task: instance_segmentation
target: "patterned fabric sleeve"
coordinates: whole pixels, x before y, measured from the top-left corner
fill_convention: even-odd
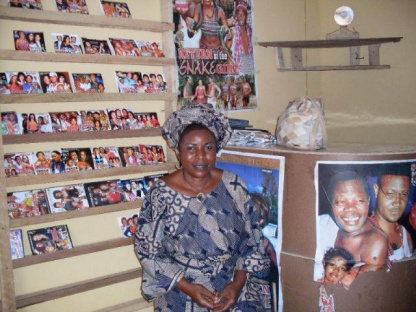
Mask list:
[[[140,261],[143,270],[142,285],[142,293],[144,298],[149,301],[165,294],[175,287],[184,274],[183,270],[174,262],[170,254],[163,249],[161,241],[164,239],[164,224],[163,220],[164,212],[167,208],[165,199],[159,188],[155,185],[147,195],[140,213],[139,220],[139,227],[135,237],[135,251]]]
[[[242,239],[238,253],[240,253],[236,263],[235,270],[243,270],[256,275],[268,272],[270,268],[270,260],[265,251],[262,232],[259,222],[259,215],[254,206],[249,205],[249,193],[243,180],[237,176],[235,176],[235,180],[230,182],[227,186],[237,205],[237,207],[242,213],[245,223],[245,235]]]

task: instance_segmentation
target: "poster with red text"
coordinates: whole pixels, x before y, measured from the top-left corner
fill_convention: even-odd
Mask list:
[[[255,70],[253,48],[253,15],[252,17],[253,0],[242,0],[202,1],[198,2],[182,0],[174,0],[175,46],[179,78],[179,95],[178,108],[188,105],[193,102],[210,105],[217,110],[223,111],[250,110],[257,108]]]

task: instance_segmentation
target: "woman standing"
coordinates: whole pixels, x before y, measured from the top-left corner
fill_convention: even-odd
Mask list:
[[[196,98],[196,102],[199,104],[206,104],[207,100],[206,101],[207,97],[206,89],[205,85],[203,85],[202,79],[199,79],[198,81],[198,85],[195,90],[194,98]]]
[[[154,184],[147,195],[140,214],[138,231],[135,237],[135,248],[143,269],[142,289],[143,295],[147,300],[155,300],[155,311],[172,311],[176,312],[212,310],[216,312],[233,311],[263,311],[257,292],[247,286],[247,277],[254,272],[268,271],[269,261],[264,253],[264,247],[261,243],[261,233],[256,212],[249,204],[249,196],[244,181],[232,173],[215,168],[216,154],[226,143],[230,137],[231,131],[227,117],[203,105],[192,104],[191,106],[175,112],[167,119],[163,127],[163,136],[174,150],[182,167]]]

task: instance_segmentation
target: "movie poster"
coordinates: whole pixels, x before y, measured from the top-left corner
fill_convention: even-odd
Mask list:
[[[270,273],[266,276],[257,276],[253,278],[253,286],[257,289],[262,300],[265,311],[272,312],[283,311],[283,300],[280,283],[280,255],[282,243],[282,206],[283,200],[284,170],[285,158],[280,156],[263,155],[230,151],[223,151],[217,159],[217,168],[233,172],[244,180],[251,197],[251,204],[255,206],[260,216],[260,225],[262,226],[263,240],[266,252],[271,261],[271,266]]]
[[[246,110],[257,108],[255,70],[253,48],[253,17],[252,10],[253,0],[208,0],[200,1],[174,0],[175,45],[179,78],[179,93],[178,109],[192,102],[211,105],[217,110],[223,111]]]
[[[403,161],[361,162],[318,162],[315,168],[317,231],[317,246],[315,258],[314,280],[320,283],[320,305],[335,304],[325,290],[326,285],[330,284],[349,289],[355,278],[367,272],[387,269],[389,271],[396,261],[411,257],[413,253],[416,240],[416,159]]]

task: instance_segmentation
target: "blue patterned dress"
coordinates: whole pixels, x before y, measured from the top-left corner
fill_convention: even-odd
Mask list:
[[[261,238],[261,230],[258,224],[258,216],[254,207],[250,207],[248,193],[243,180],[231,172],[225,171],[217,187],[201,202],[196,197],[186,196],[172,189],[163,180],[158,180],[147,195],[139,217],[139,228],[135,237],[135,250],[140,260],[143,269],[142,294],[148,300],[155,301],[155,311],[171,312],[196,311],[209,311],[200,307],[189,297],[175,287],[183,276],[191,283],[200,284],[212,291],[221,292],[226,285],[232,281],[234,270],[242,270],[255,274],[269,269],[269,260],[265,254]],[[232,311],[264,311],[257,292],[248,281],[241,292],[236,305]]]

